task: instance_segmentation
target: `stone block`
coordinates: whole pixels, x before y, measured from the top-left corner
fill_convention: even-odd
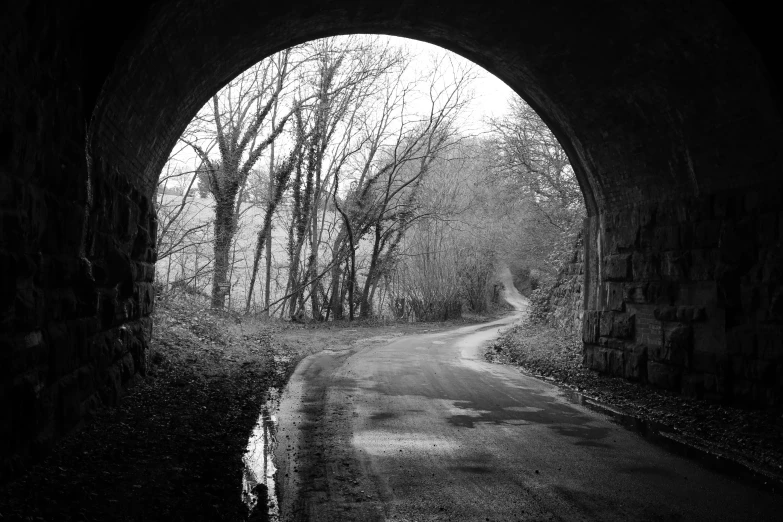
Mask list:
[[[632,209],[607,212],[603,217],[604,231],[603,237],[605,238],[608,253],[613,254],[629,250],[635,247],[637,242],[639,229],[638,218],[638,213]]]
[[[624,293],[624,301],[637,304],[643,304],[647,303],[647,283],[627,283],[623,285]]]
[[[656,209],[655,222],[659,225],[672,225],[681,223],[687,220],[687,207],[683,202],[677,201],[671,201],[669,202],[659,202]]]
[[[680,390],[680,381],[683,369],[658,362],[648,361],[647,366],[647,381],[651,384],[657,387],[669,390]]]
[[[634,252],[632,256],[632,276],[634,281],[656,281],[660,279],[659,270],[659,258],[654,254]]]
[[[721,234],[722,220],[710,220],[696,223],[693,226],[692,246],[696,248],[712,248],[717,247],[721,238]]]
[[[653,201],[643,204],[637,205],[638,221],[640,228],[649,228],[654,224],[657,213],[658,203]]]
[[[692,328],[688,325],[679,325],[669,329],[664,329],[664,340],[665,360],[671,364],[682,366],[688,365],[693,346],[693,335]]]
[[[647,360],[647,346],[642,344],[634,344],[626,347],[624,362],[625,363],[624,372],[624,377],[631,380],[644,382],[646,380]]]
[[[144,262],[148,262],[148,250],[154,248],[154,243],[153,238],[147,229],[141,227],[136,230],[131,256],[133,260]]]
[[[671,322],[676,320],[677,311],[677,307],[671,306],[660,306],[655,308],[654,312],[654,316],[656,320]]]
[[[654,228],[650,247],[655,251],[663,251],[676,250],[680,248],[680,226],[676,225],[671,225],[667,226],[658,226]]]
[[[666,281],[662,282],[650,282],[646,288],[647,291],[646,302],[651,304],[666,305],[670,305],[677,301],[679,294],[679,285],[673,282]]]
[[[634,315],[623,313],[614,313],[612,320],[611,336],[620,339],[632,339],[634,332]]]
[[[623,311],[624,307],[625,291],[624,285],[621,283],[605,283],[604,286],[605,291],[604,292],[605,299],[604,306],[605,309],[615,311]]]
[[[669,251],[667,252],[663,252],[660,257],[661,261],[660,275],[664,280],[677,281],[681,281],[686,280],[686,276],[688,272],[688,262],[687,258],[683,253],[675,251]]]
[[[603,262],[604,263],[602,276],[605,281],[624,281],[628,279],[630,271],[630,264],[631,254],[617,254],[615,255],[608,255],[604,257]]]
[[[608,311],[604,311],[600,313],[599,331],[599,335],[603,337],[610,337],[612,334],[612,329],[614,316],[615,312]]]
[[[676,321],[683,323],[690,323],[694,321],[694,317],[697,317],[699,314],[696,307],[688,306],[678,306],[676,309]]]
[[[136,283],[135,287],[133,300],[138,304],[140,313],[145,316],[151,314],[153,310],[154,300],[154,286],[150,283]]]
[[[607,366],[606,373],[612,376],[620,377],[624,376],[625,363],[624,362],[624,350],[619,349],[606,348],[606,356]]]
[[[103,404],[108,405],[116,405],[123,392],[121,373],[121,368],[117,365],[111,365],[105,373],[102,386],[98,389]]]
[[[607,367],[606,351],[607,350],[596,345],[584,345],[584,363],[589,369],[601,372],[605,372]]]

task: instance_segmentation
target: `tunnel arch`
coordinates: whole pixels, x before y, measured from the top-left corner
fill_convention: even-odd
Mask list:
[[[418,39],[455,52],[490,71],[520,94],[553,130],[567,151],[585,194],[589,216],[585,224],[583,363],[594,369],[692,395],[755,406],[780,405],[783,396],[783,208],[783,131],[774,64],[759,46],[773,41],[775,32],[748,33],[738,24],[735,5],[714,0],[577,3],[568,0],[528,3],[520,14],[518,3],[500,0],[461,5],[441,1],[297,0],[276,3],[241,0],[149,1],[106,4],[89,1],[13,5],[0,28],[4,69],[0,158],[1,199],[0,341],[5,343],[0,399],[3,472],[14,459],[25,458],[74,429],[97,404],[114,404],[146,364],[153,300],[155,218],[151,197],[158,172],[182,130],[207,98],[249,65],[275,52],[310,39],[346,33],[380,33]],[[744,25],[757,16],[751,5],[741,19]]]
[[[188,121],[210,96],[248,66],[277,51],[314,38],[354,32],[383,33],[417,39],[440,46],[468,58],[505,81],[537,111],[562,142],[576,170],[591,216],[608,207],[617,208],[662,195],[694,194],[747,184],[732,173],[748,168],[721,151],[743,141],[749,127],[765,137],[757,143],[757,158],[773,155],[765,165],[744,177],[764,181],[774,176],[781,135],[777,116],[764,111],[773,104],[762,66],[750,44],[727,13],[716,3],[704,2],[686,7],[675,2],[646,6],[611,3],[587,7],[564,1],[526,7],[524,18],[512,17],[509,5],[445,8],[438,3],[407,2],[384,7],[369,2],[292,3],[274,7],[254,2],[195,2],[186,7],[164,2],[150,15],[146,29],[125,45],[96,102],[90,122],[88,148],[91,154],[130,171],[147,187],[154,181],[168,151]],[[747,92],[741,99],[732,98],[737,80]],[[698,132],[703,129],[721,129],[706,140]],[[701,118],[699,125],[687,124]]]

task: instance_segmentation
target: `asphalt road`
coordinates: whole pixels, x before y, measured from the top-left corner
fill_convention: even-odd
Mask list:
[[[439,333],[375,340],[342,352],[324,351],[302,361],[283,395],[278,417],[278,445],[276,454],[283,520],[373,521],[378,520],[415,521],[448,520],[461,521],[572,520],[621,521],[732,520],[752,521],[783,520],[783,497],[741,483],[659,448],[599,414],[569,402],[555,386],[523,374],[511,367],[485,363],[480,349],[515,317],[492,323]]]

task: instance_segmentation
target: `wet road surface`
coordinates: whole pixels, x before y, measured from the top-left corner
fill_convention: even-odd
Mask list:
[[[327,350],[303,360],[284,392],[278,416],[277,448],[278,482],[283,520],[338,521],[434,521],[594,520],[598,521],[783,520],[783,496],[762,491],[663,450],[598,414],[567,401],[555,386],[523,374],[511,367],[483,362],[481,348],[516,317],[511,317],[492,323],[439,333],[377,340],[340,352]]]

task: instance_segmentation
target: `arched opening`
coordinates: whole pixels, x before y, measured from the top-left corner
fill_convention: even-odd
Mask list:
[[[534,111],[500,81],[469,62],[430,44],[388,36],[348,35],[311,41],[268,57],[237,76],[202,107],[177,142],[158,181],[154,200],[158,218],[156,284],[163,295],[176,288],[211,298],[211,307],[248,314],[318,321],[382,317],[394,320],[441,320],[460,317],[463,310],[482,313],[501,299],[499,288],[490,296],[497,272],[508,265],[531,285],[552,277],[571,252],[585,216],[582,193],[561,145]],[[556,247],[563,252],[557,259],[547,259]]]
[[[718,276],[713,267],[721,255],[721,238],[744,236],[733,218],[768,211],[778,204],[779,192],[753,192],[757,201],[734,200],[737,193],[775,180],[780,129],[773,114],[763,109],[772,105],[772,95],[748,43],[718,6],[695,9],[674,6],[647,11],[616,6],[611,10],[560,9],[557,4],[535,7],[524,21],[510,20],[502,10],[457,10],[447,13],[428,6],[402,6],[395,9],[329,5],[310,10],[272,12],[258,6],[242,4],[230,8],[212,4],[191,18],[163,5],[153,17],[166,27],[164,44],[157,29],[139,38],[146,46],[127,50],[98,98],[90,127],[88,149],[93,162],[94,195],[113,190],[101,188],[117,177],[126,186],[142,215],[150,217],[149,193],[170,148],[196,110],[223,84],[259,58],[312,37],[360,30],[414,37],[457,52],[494,73],[521,95],[554,131],[569,156],[583,190],[590,219],[586,229],[585,339],[587,364],[610,373],[651,380],[676,389],[685,389],[688,374],[717,375],[717,361],[728,356],[728,330],[749,320],[742,304],[739,280],[753,262],[748,256],[727,260],[734,268]],[[726,394],[731,387],[706,376],[693,393]],[[689,354],[690,366],[671,365],[671,351]],[[600,39],[590,32],[623,19]],[[743,78],[742,99],[732,89],[737,78]],[[109,222],[101,212],[90,213],[96,224]],[[673,340],[681,337],[689,339],[681,347]],[[101,237],[116,238],[116,230]]]

